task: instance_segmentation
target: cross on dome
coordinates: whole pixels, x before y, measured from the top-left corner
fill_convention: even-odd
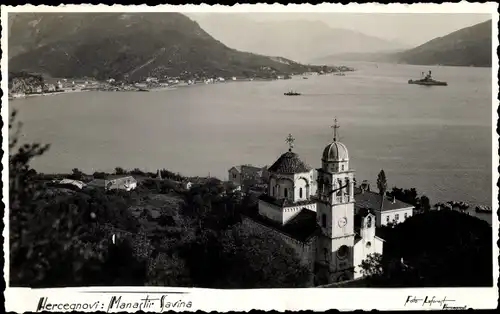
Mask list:
[[[294,146],[295,138],[291,135],[293,134],[289,134],[287,138],[286,139],[287,144],[288,142],[289,147],[289,151],[292,151],[292,149]]]
[[[337,122],[337,120],[335,117],[334,121],[334,125],[331,126],[331,127],[333,130],[333,141],[336,142],[337,138],[337,131],[340,127]]]

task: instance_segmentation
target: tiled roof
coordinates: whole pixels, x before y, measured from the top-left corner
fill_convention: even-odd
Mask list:
[[[316,213],[310,210],[303,208],[298,214],[284,225],[260,215],[257,211],[247,211],[244,215],[265,226],[269,227],[289,236],[297,240],[302,242],[306,242],[319,231],[318,226],[316,222]]]
[[[372,191],[363,191],[359,188],[355,188],[355,207],[358,209],[365,209],[380,210],[381,198],[380,194]],[[383,207],[382,211],[386,211],[399,209],[413,207],[413,205],[408,204],[398,200],[393,200],[387,196],[384,196]]]
[[[310,171],[311,168],[302,161],[297,154],[291,151],[288,151],[280,156],[272,166],[268,170],[271,172],[283,174],[290,174],[301,173]]]

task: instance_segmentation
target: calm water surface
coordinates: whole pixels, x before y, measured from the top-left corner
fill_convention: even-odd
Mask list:
[[[52,144],[50,151],[32,164],[41,172],[67,172],[76,167],[84,171],[111,170],[118,166],[126,168],[139,168],[154,171],[158,168],[165,168],[188,175],[212,175],[226,179],[228,170],[232,165],[248,163],[259,165],[270,164],[287,149],[285,138],[291,132],[296,139],[296,151],[310,166],[319,167],[322,150],[331,139],[331,126],[334,116],[339,119],[341,141],[347,145],[358,182],[366,178],[375,185],[378,172],[384,168],[388,178],[388,186],[413,187],[429,196],[432,201],[464,200],[473,203],[492,204],[492,89],[491,68],[427,67],[374,64],[354,64],[359,70],[346,76],[311,76],[307,81],[300,77],[284,81],[260,82],[245,82],[205,85],[166,91],[145,93],[123,92],[90,92],[24,99],[11,102],[11,108],[19,108],[20,118],[24,123],[23,142],[39,141]],[[431,69],[436,79],[448,81],[449,87],[424,87],[406,84],[409,78],[418,78],[420,73]],[[284,97],[283,92],[294,89],[303,93],[301,97]]]

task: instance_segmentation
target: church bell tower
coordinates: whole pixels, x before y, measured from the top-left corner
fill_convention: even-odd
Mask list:
[[[316,247],[316,261],[318,284],[324,284],[343,281],[352,279],[354,275],[353,254],[355,237],[354,232],[354,172],[349,169],[348,151],[345,145],[337,141],[339,127],[336,118],[333,127],[333,141],[325,147],[322,157],[322,167],[318,169],[317,206],[317,222],[321,228],[321,233],[317,240]]]

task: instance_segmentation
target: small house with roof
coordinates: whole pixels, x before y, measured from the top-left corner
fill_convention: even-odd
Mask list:
[[[238,185],[253,184],[258,184],[267,177],[267,167],[257,167],[250,165],[242,165],[238,166],[234,166],[228,170],[228,180]]]
[[[376,226],[379,227],[388,225],[390,223],[401,223],[413,215],[414,211],[414,206],[398,200],[391,196],[384,195],[383,197],[378,193],[371,191],[367,182],[364,182],[360,187],[355,189],[355,197],[356,201],[355,206],[356,212],[364,210],[368,210],[372,211],[376,218]]]
[[[370,254],[383,252],[383,239],[376,234],[377,220],[377,212],[366,209],[376,206],[367,200],[362,209],[355,210],[354,172],[349,166],[349,155],[345,145],[337,141],[336,132],[338,126],[335,122],[333,141],[324,148],[321,157],[321,167],[315,170],[303,162],[293,148],[294,139],[290,134],[287,139],[289,150],[280,156],[269,169],[268,191],[259,197],[258,208],[244,213],[243,223],[252,227],[272,231],[293,247],[301,261],[310,268],[315,275],[315,285],[321,285],[355,279],[362,277],[360,267],[361,263]]]
[[[111,175],[103,179],[94,179],[86,185],[89,187],[96,188],[100,188],[106,191],[111,190],[121,190],[130,191],[136,189],[137,185],[137,180],[133,176],[127,175]]]

